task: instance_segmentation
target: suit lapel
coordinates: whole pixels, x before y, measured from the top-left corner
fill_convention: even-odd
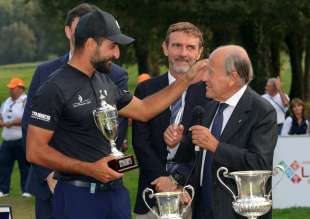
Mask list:
[[[162,127],[168,127],[170,123],[170,118],[171,114],[170,107],[169,107],[162,113],[161,120]],[[168,75],[168,73],[167,73],[163,74],[163,75],[159,77],[158,86],[158,90],[164,89],[165,87],[169,86]]]
[[[195,106],[199,104],[200,105],[205,103],[203,103],[198,101],[194,98],[197,98],[197,92],[201,92],[201,85],[199,84],[194,84],[189,87],[186,93],[185,100],[185,104],[182,117],[181,124],[185,125],[184,126],[184,127],[188,127],[191,123],[193,118],[193,110]],[[206,109],[205,107],[206,111],[208,111],[207,107]]]
[[[204,106],[205,111],[206,109],[206,113],[203,120],[203,126],[209,128],[212,122],[219,104],[220,103],[214,100],[210,100],[209,102],[208,100]],[[199,162],[199,170],[200,170],[202,163],[203,154],[205,150],[201,149],[200,149],[198,157]],[[199,171],[199,175],[200,176],[200,173]],[[199,179],[201,178],[199,177]]]
[[[203,121],[203,125],[208,128],[209,128],[212,122],[214,117],[219,104],[220,103],[214,100],[210,100],[212,101],[208,101],[205,105],[206,114]]]
[[[252,100],[249,96],[251,88],[248,87],[239,101],[233,112],[224,129],[220,138],[221,141],[225,142],[229,140],[235,133],[239,131],[239,130],[243,125],[249,118],[249,113],[247,112],[251,111],[252,105]]]
[[[181,123],[185,126],[183,127],[188,127],[190,122],[192,118],[192,111],[188,109],[193,109],[195,91],[195,86],[190,86],[187,91],[185,99],[185,104],[182,119]]]

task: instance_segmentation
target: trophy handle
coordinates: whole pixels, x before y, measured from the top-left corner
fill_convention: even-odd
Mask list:
[[[146,197],[146,193],[150,192],[152,194],[149,194],[149,198],[151,198],[151,200],[154,196],[154,192],[153,190],[149,188],[145,188],[143,191],[142,196],[144,201],[146,205],[153,214],[158,218],[160,218],[160,217],[156,212],[156,211],[151,208],[148,204],[145,197]]]
[[[272,190],[278,186],[278,185],[282,180],[285,172],[285,168],[281,165],[279,164],[273,169],[272,174],[271,176],[275,176],[279,174],[279,171],[283,173],[282,174],[279,180],[277,180],[277,181],[273,187],[271,187],[271,188],[267,194],[264,196],[269,199],[270,199],[271,194]]]
[[[232,195],[234,200],[236,201],[237,197],[236,199],[236,196],[230,188],[221,180],[220,175],[220,173],[223,169],[224,173],[223,171],[223,176],[227,178],[231,178],[228,174],[228,169],[225,167],[220,167],[217,171],[217,177],[220,182]]]
[[[189,185],[185,185],[187,186],[184,186],[183,191],[183,193],[185,193],[187,189],[191,191],[191,197],[192,201],[195,195],[195,192],[193,186]],[[191,202],[190,202],[182,209],[181,218],[183,215],[187,210],[191,204]]]
[[[96,113],[96,110],[92,110],[94,111],[91,113],[93,113],[93,117],[95,124],[100,131],[100,128],[95,118],[97,117],[95,117]]]

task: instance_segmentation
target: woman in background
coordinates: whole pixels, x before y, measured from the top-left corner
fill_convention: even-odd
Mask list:
[[[301,99],[297,98],[295,98],[291,101],[290,106],[290,110],[291,116],[287,117],[283,125],[282,132],[281,130],[281,135],[297,135],[308,134],[309,132],[309,124],[308,120],[305,119],[304,112],[304,103]]]

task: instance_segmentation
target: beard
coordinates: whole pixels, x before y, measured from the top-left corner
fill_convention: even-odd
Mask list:
[[[187,72],[191,67],[193,64],[191,60],[184,58],[180,56],[175,59],[175,61],[184,61],[188,63],[188,65],[186,66],[177,66],[173,60],[170,60],[170,65],[174,72],[178,74],[183,74]]]
[[[90,61],[94,69],[95,69],[100,73],[109,74],[111,72],[112,66],[112,58],[106,58],[108,57],[102,58],[100,59],[99,53],[99,49],[97,46],[95,53],[91,59]]]
[[[172,64],[172,68],[174,71],[175,72],[178,74],[183,74],[187,72],[190,68],[190,66],[188,66],[178,67]]]
[[[112,64],[111,60],[103,60],[99,61],[91,61],[92,64],[95,69],[100,73],[108,74],[110,73],[112,68]]]

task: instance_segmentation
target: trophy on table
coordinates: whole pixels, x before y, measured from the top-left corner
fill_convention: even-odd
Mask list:
[[[228,173],[228,169],[225,167],[220,167],[217,171],[217,177],[220,182],[232,195],[234,200],[232,203],[233,208],[235,212],[241,215],[250,219],[254,219],[265,214],[270,210],[272,205],[271,197],[270,199],[272,188],[267,194],[266,189],[266,183],[271,176],[276,174],[281,171],[283,176],[284,169],[280,164],[271,171],[264,170],[244,171],[237,171]],[[232,190],[221,180],[220,175],[221,170],[224,177],[233,179],[236,182],[238,194],[237,197]],[[277,185],[281,181],[282,176],[279,181],[274,185]]]
[[[191,199],[195,198],[194,197],[194,189],[191,185],[187,185],[186,187],[185,185],[182,191],[168,192],[164,192],[154,193],[154,191],[153,190],[149,188],[145,188],[142,195],[144,201],[146,205],[153,214],[159,219],[182,219],[182,217],[187,210],[191,203],[190,202],[183,208],[181,208],[182,206],[180,199],[182,194],[185,194],[187,189],[191,191]],[[154,197],[156,198],[156,202],[157,210],[152,209],[148,204],[146,200],[146,194],[149,193],[149,198],[153,199]]]
[[[109,142],[111,147],[111,155],[115,156],[116,159],[109,161],[108,164],[111,168],[118,172],[125,172],[132,169],[139,167],[137,166],[133,155],[125,155],[117,149],[115,141],[117,137],[118,116],[118,112],[116,107],[109,104],[105,101],[108,91],[104,90],[104,95],[101,89],[99,92],[100,94],[99,98],[100,102],[100,106],[93,111],[93,115],[95,123],[97,127],[103,135]]]

